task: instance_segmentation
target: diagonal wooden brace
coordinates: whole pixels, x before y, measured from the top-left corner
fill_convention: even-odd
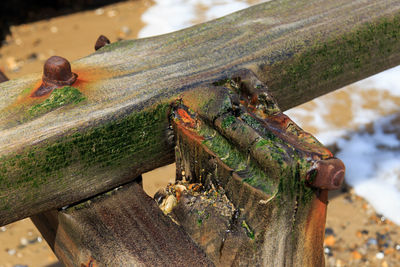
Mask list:
[[[54,210],[36,215],[31,218],[61,262],[66,266],[94,267],[101,266],[213,266],[212,262],[208,259],[204,253],[191,239],[185,231],[162,213],[153,200],[143,190],[139,184],[135,181],[81,203],[60,211]]]
[[[192,237],[204,250],[216,265],[267,266],[323,266],[323,240],[327,201],[327,190],[338,189],[343,182],[345,167],[341,161],[333,157],[331,152],[323,146],[311,135],[305,132],[285,115],[280,110],[264,84],[260,82],[252,72],[244,70],[210,86],[205,86],[201,91],[185,92],[175,104],[171,118],[176,137],[176,157],[178,178],[201,184],[205,187],[200,193],[185,189],[171,215]],[[231,207],[227,213],[217,204],[222,202]],[[207,214],[206,218],[198,214]],[[208,219],[211,223],[202,223]],[[200,219],[202,224],[195,224]],[[172,193],[178,191],[168,189]]]

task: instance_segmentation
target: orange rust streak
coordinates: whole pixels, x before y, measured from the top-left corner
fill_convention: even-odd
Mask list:
[[[317,141],[314,136],[308,133],[303,130],[294,122],[286,115],[282,113],[271,116],[267,116],[269,117],[264,121],[267,123],[273,125],[281,130],[283,134],[282,137],[290,135],[294,137],[293,141],[294,141],[295,146],[303,150],[310,150],[315,153],[319,153],[323,160],[324,159],[333,157],[333,155],[329,149],[320,145],[314,143],[314,141]],[[286,130],[289,126],[291,122],[296,128],[298,132],[298,135],[294,135]],[[305,143],[300,143],[295,139],[299,139]]]
[[[193,128],[195,128],[196,122],[184,109],[177,109],[176,113],[180,116],[180,120],[181,120],[190,127]]]
[[[71,254],[67,253],[64,252],[69,251],[70,251],[74,254],[78,254],[80,251],[79,247],[78,247],[76,242],[72,239],[71,235],[68,234],[62,224],[59,224],[59,216],[57,219],[58,226],[57,227],[53,250],[61,262],[68,263],[72,264],[74,262],[74,258],[70,258]]]
[[[96,69],[96,71],[90,70],[83,68],[79,68],[74,71],[78,76],[77,80],[72,86],[76,87],[77,88],[83,93],[88,90],[88,85],[91,83],[99,81],[111,76],[112,76],[112,72],[103,70]]]
[[[275,122],[279,124],[281,128],[282,128],[286,129],[289,123],[293,121],[286,115],[282,113],[278,113],[280,114],[274,115],[269,117],[270,120]]]
[[[177,121],[176,125],[178,129],[179,130],[187,137],[195,141],[202,142],[204,139],[205,138],[201,136],[196,134],[195,132],[189,130],[183,125],[178,122]]]
[[[84,264],[86,263],[82,263],[81,266],[82,267],[95,267],[97,266],[95,260],[91,257],[90,256],[88,263]]]
[[[42,82],[40,80],[36,82],[33,88],[28,93],[23,95],[19,95],[14,103],[13,103],[8,107],[15,107],[21,105],[27,105],[31,104],[39,99],[44,99],[48,96],[46,95],[44,95],[40,97],[31,97],[34,93],[40,86]]]
[[[305,232],[304,253],[306,258],[314,264],[319,263],[312,266],[318,266],[324,260],[323,251],[323,246],[325,227],[327,210],[328,196],[328,190],[321,190],[319,196],[314,198],[311,204],[310,212],[307,217]]]
[[[106,78],[113,75],[111,71],[107,71],[100,69],[96,69],[96,71],[85,69],[87,68],[79,68],[72,70],[78,75],[77,79],[71,86],[78,88],[83,94],[89,91],[89,84]],[[22,105],[31,105],[35,103],[40,102],[46,99],[50,95],[52,91],[40,97],[34,96],[34,94],[39,88],[43,81],[39,80],[35,84],[32,89],[28,93],[18,96],[16,100],[8,108],[16,107]]]

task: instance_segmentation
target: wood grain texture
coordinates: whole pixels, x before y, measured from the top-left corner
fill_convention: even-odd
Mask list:
[[[212,262],[207,258],[205,254],[182,229],[161,212],[155,201],[145,194],[140,185],[131,183],[116,191],[113,191],[62,211],[52,211],[33,216],[32,220],[41,232],[59,259],[67,266],[204,266],[213,266]]]
[[[137,40],[123,41],[106,46],[95,53],[72,63],[72,70],[78,74],[78,80],[74,85],[85,97],[84,101],[60,106],[32,118],[30,110],[48,99],[49,94],[37,99],[30,96],[40,85],[40,74],[33,74],[20,79],[6,82],[0,85],[0,226],[49,209],[61,207],[104,191],[130,180],[141,173],[174,161],[173,148],[168,131],[168,104],[179,97],[179,93],[226,77],[236,70],[244,68],[251,69],[267,85],[280,106],[284,110],[350,83],[399,64],[400,60],[400,12],[400,2],[393,0],[386,1],[304,0],[294,1],[278,0],[255,6],[216,20],[166,35]]]

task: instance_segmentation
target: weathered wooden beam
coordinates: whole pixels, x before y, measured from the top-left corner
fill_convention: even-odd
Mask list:
[[[134,182],[123,186],[119,190],[114,190],[62,211],[55,210],[36,215],[31,218],[59,259],[67,266],[204,266],[213,266],[212,262],[208,259],[204,252],[195,244],[184,230],[163,214],[154,200],[147,196],[139,184]]]
[[[95,53],[73,63],[72,70],[79,75],[72,88],[59,89],[40,97],[33,97],[40,84],[40,73],[3,83],[0,87],[0,226],[49,209],[61,207],[104,191],[127,181],[141,173],[174,161],[173,145],[170,141],[168,117],[169,104],[179,97],[180,93],[227,77],[236,70],[244,68],[253,70],[261,80],[267,84],[272,94],[284,110],[362,78],[399,64],[400,60],[399,30],[400,26],[400,3],[394,0],[384,1],[307,0],[291,1],[278,0],[255,6],[216,20],[166,35],[144,39],[118,42],[104,47]]]

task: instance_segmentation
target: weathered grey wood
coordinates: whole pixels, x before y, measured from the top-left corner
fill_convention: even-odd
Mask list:
[[[35,113],[28,110],[50,97],[34,98],[30,96],[40,84],[40,73],[3,83],[0,87],[0,226],[52,208],[57,208],[88,197],[128,181],[143,172],[174,161],[172,145],[168,129],[168,104],[179,97],[181,92],[218,80],[241,68],[251,69],[267,84],[283,110],[287,109],[347,84],[396,65],[400,62],[399,21],[400,2],[394,0],[384,1],[307,0],[291,1],[276,0],[249,8],[226,17],[170,34],[146,39],[119,42],[102,48],[95,53],[72,64],[72,68],[79,76],[74,86],[84,95],[85,101],[69,104],[50,111]]]
[[[212,262],[207,258],[205,254],[182,229],[161,212],[153,199],[146,195],[141,186],[134,182],[123,186],[120,190],[110,192],[62,211],[51,211],[33,216],[32,220],[41,232],[59,259],[67,266],[204,266],[213,266]]]

